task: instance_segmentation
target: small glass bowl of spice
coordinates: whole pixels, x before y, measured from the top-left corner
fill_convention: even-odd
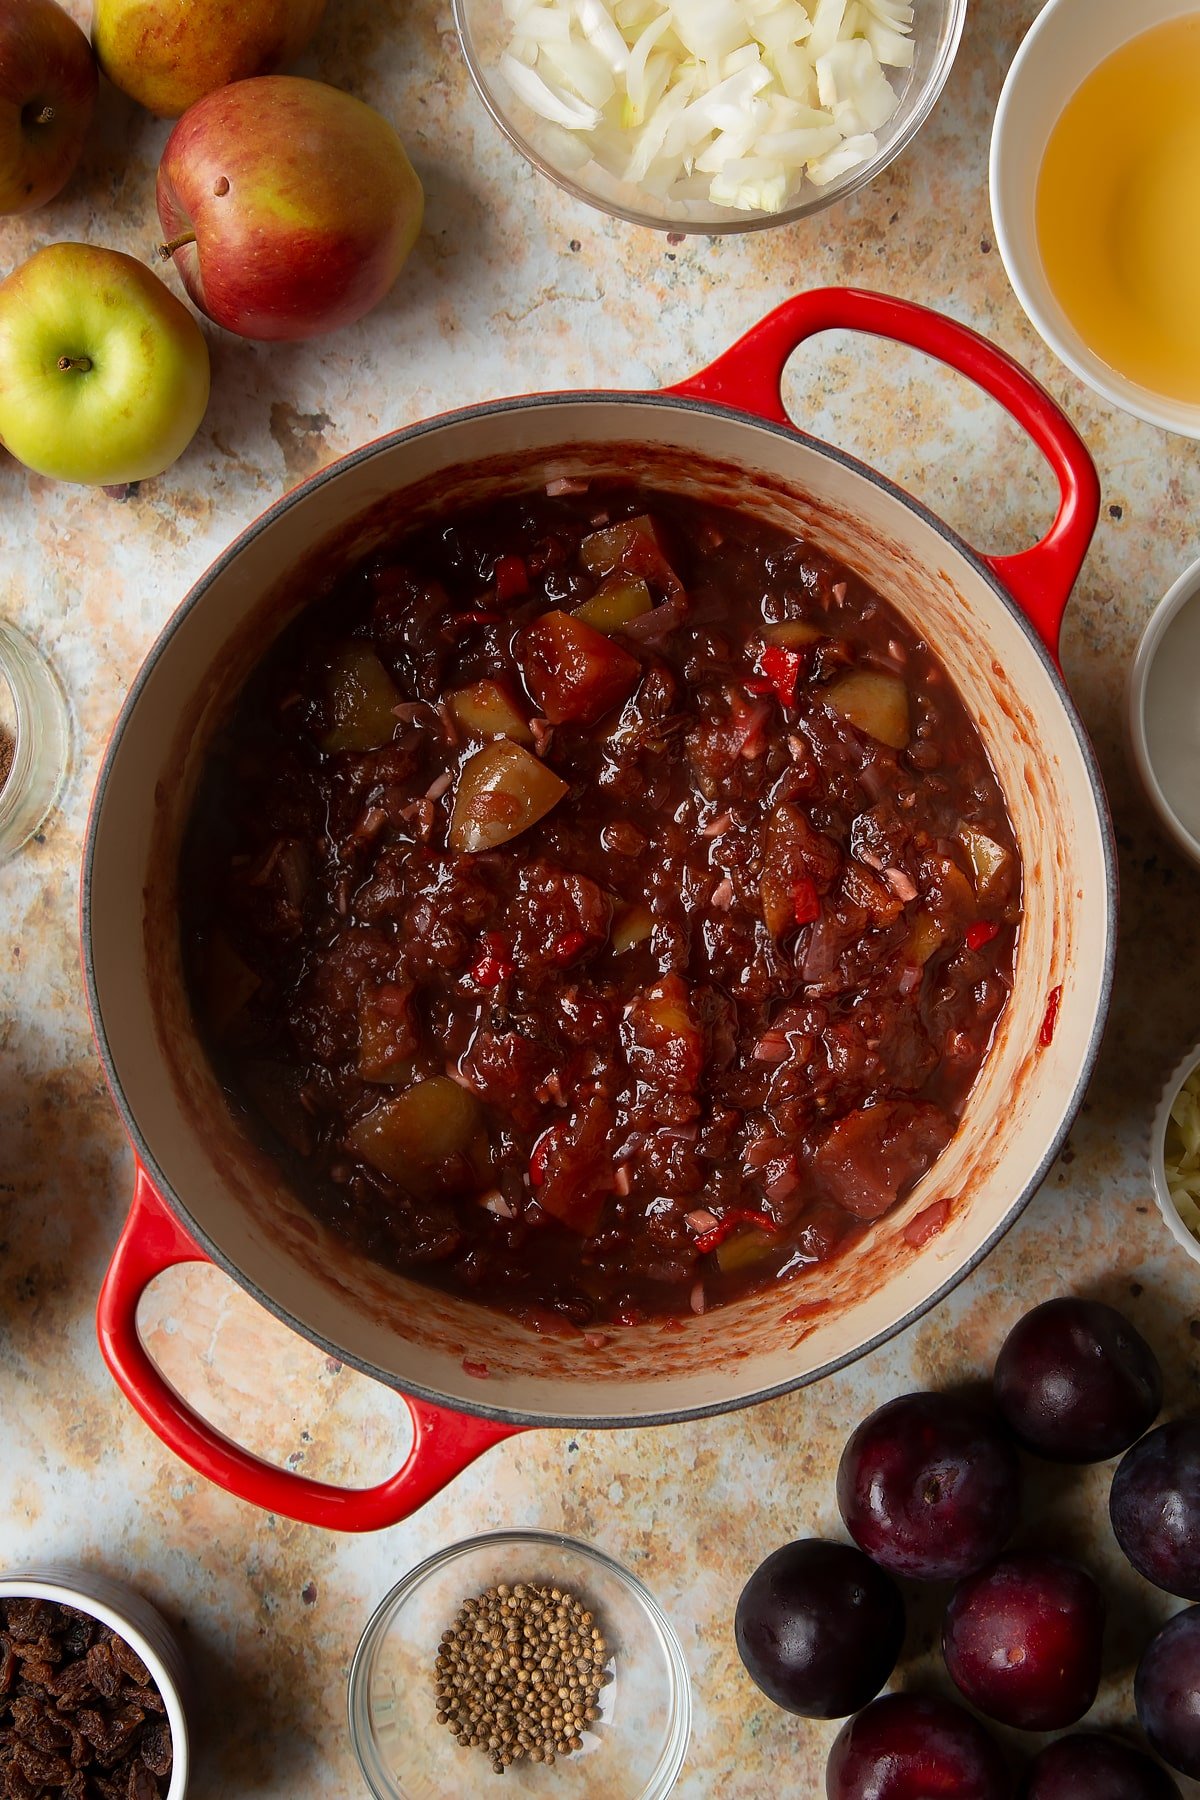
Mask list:
[[[362,1771],[375,1800],[460,1800],[463,1795],[527,1793],[569,1800],[662,1800],[676,1783],[690,1737],[691,1703],[686,1665],[674,1630],[651,1595],[636,1578],[598,1550],[553,1533],[512,1531],[476,1538],[445,1550],[414,1569],[381,1603],[362,1637],[350,1672],[350,1732]]]

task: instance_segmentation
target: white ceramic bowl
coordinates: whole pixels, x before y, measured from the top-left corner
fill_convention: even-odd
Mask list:
[[[1200,563],[1198,559],[1181,575],[1156,608],[1144,630],[1130,672],[1127,694],[1127,730],[1133,764],[1148,798],[1165,830],[1192,861],[1200,867]]]
[[[186,1663],[179,1642],[157,1610],[137,1593],[99,1574],[73,1566],[50,1565],[35,1569],[15,1570],[0,1576],[0,1599],[33,1598],[71,1607],[100,1621],[122,1637],[145,1663],[164,1702],[172,1740],[173,1764],[166,1800],[184,1800],[189,1780],[189,1736],[184,1704],[188,1683]]]
[[[1166,1083],[1151,1129],[1150,1152],[1150,1169],[1156,1200],[1168,1229],[1174,1238],[1196,1263],[1200,1264],[1200,1242],[1184,1224],[1170,1195],[1165,1172],[1165,1138],[1171,1107],[1183,1084],[1200,1064],[1200,1044],[1196,1044],[1177,1064]]]
[[[1126,0],[1049,0],[1026,36],[1009,70],[995,115],[990,154],[990,197],[996,244],[1013,287],[1029,319],[1055,354],[1097,393],[1117,407],[1139,418],[1187,436],[1200,438],[1200,405],[1173,400],[1120,374],[1092,350],[1068,318],[1050,288],[1037,246],[1035,207],[1037,180],[1049,138],[1064,108],[1088,75],[1122,45],[1162,22],[1200,11],[1200,0],[1144,0],[1132,8]]]

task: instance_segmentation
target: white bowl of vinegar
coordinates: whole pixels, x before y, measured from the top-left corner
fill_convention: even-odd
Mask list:
[[[1133,9],[1126,0],[1049,0],[1024,40],[1010,69],[997,108],[991,145],[989,190],[997,245],[1014,290],[1035,328],[1059,358],[1102,397],[1130,414],[1180,434],[1200,439],[1200,22],[1200,0],[1144,0]]]

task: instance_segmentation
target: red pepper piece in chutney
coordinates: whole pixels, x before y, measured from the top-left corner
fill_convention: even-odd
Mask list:
[[[743,1225],[750,1225],[769,1235],[776,1235],[779,1230],[778,1223],[769,1215],[740,1208],[736,1208],[727,1214],[714,1226],[696,1238],[696,1249],[702,1255],[707,1254],[720,1246],[732,1233]]]
[[[977,921],[969,925],[964,935],[964,941],[968,950],[977,951],[984,947],[998,936],[1000,927],[995,923],[984,921]]]
[[[764,649],[760,658],[759,665],[768,684],[784,707],[795,706],[797,684],[805,666],[805,658],[801,653],[783,646],[771,644]]]
[[[587,623],[561,611],[551,611],[528,627],[522,636],[519,652],[527,688],[546,719],[552,724],[593,725],[631,693],[642,673],[637,658]]]

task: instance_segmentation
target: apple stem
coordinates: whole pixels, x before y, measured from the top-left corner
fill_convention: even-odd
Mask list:
[[[91,359],[85,356],[81,357],[72,357],[64,355],[58,359],[58,368],[62,372],[76,371],[82,373],[90,372],[93,367]]]
[[[42,106],[32,122],[36,126],[45,126],[53,123],[56,116],[55,109],[51,104],[47,103]]]
[[[181,234],[168,242],[158,246],[158,257],[164,261],[169,260],[177,250],[190,244],[195,243],[196,239],[194,230]]]

